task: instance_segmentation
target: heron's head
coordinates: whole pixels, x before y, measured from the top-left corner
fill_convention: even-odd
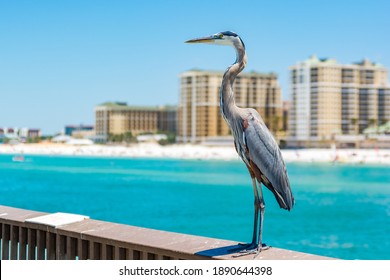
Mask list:
[[[241,44],[244,48],[245,47],[243,42],[239,36],[235,33],[230,31],[226,31],[224,32],[220,32],[213,35],[200,38],[192,39],[185,42],[186,43],[204,43],[218,45],[222,45],[237,46],[237,44]]]

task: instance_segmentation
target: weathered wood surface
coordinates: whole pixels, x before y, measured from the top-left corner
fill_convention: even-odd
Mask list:
[[[253,259],[254,255],[236,257],[239,249],[238,242],[170,232],[137,227],[89,219],[83,216],[75,222],[66,221],[63,225],[55,221],[51,224],[47,221],[52,219],[53,215],[48,218],[46,213],[8,207],[0,205],[1,259],[69,259],[156,259],[160,260],[173,259],[233,259],[238,260]],[[277,248],[271,248],[261,253],[255,258],[261,260],[320,260],[331,259],[326,257]],[[40,216],[43,219],[35,219]],[[40,224],[42,220],[47,222]]]

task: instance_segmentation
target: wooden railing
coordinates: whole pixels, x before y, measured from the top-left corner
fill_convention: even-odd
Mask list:
[[[201,259],[253,259],[254,255],[250,255],[237,257],[237,253],[240,249],[236,242],[149,229],[94,220],[84,216],[60,213],[51,214],[15,208],[0,206],[0,216],[1,260],[9,260],[84,260],[88,259],[99,260],[154,260]],[[257,259],[328,259],[325,257],[275,248],[271,248],[258,254]]]

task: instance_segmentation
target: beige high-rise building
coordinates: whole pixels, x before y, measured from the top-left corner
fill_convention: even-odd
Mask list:
[[[318,59],[315,55],[306,60],[290,67],[290,88],[292,103],[289,118],[289,133],[291,142],[304,144],[309,142],[326,141],[332,140],[335,135],[357,135],[370,125],[380,124],[390,119],[390,90],[387,69],[380,65],[367,60],[357,63],[345,65],[339,64],[333,59]]]
[[[183,72],[180,76],[180,98],[178,110],[178,140],[182,142],[202,142],[230,135],[230,130],[221,115],[219,106],[220,102],[220,97],[219,92],[224,72],[194,70]],[[263,74],[255,72],[239,74],[235,81],[234,88],[233,87],[236,104],[240,107],[251,107],[256,109],[260,114],[271,131],[276,132],[282,128],[282,109],[281,90],[279,86],[276,74]]]
[[[95,128],[97,137],[101,137],[103,139],[107,139],[108,135],[118,135],[130,132],[134,135],[147,132],[154,133],[159,131],[170,132],[176,132],[176,107],[170,106],[154,107],[129,106],[125,103],[121,102],[107,102],[95,107]]]

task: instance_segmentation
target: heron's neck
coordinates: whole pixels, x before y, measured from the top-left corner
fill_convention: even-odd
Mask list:
[[[222,84],[220,92],[220,105],[221,113],[230,126],[231,122],[230,121],[233,117],[235,112],[237,112],[237,107],[235,103],[233,90],[233,86],[235,79],[240,72],[244,69],[247,61],[246,55],[244,47],[240,44],[234,46],[236,50],[236,59],[235,63],[228,68],[225,73],[223,77]]]

